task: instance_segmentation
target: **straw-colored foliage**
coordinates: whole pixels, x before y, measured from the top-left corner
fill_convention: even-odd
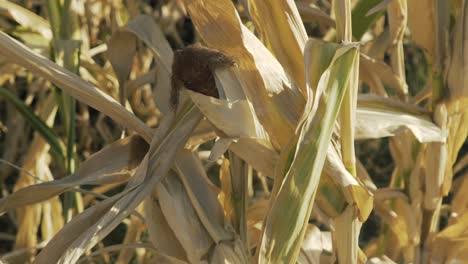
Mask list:
[[[466,142],[468,131],[468,0],[435,1],[425,0],[187,0],[143,1],[61,0],[31,1],[0,0],[0,239],[0,263],[432,263],[468,263],[468,160]]]

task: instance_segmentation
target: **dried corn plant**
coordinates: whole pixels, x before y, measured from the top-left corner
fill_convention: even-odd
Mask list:
[[[274,0],[218,0],[114,1],[84,0],[0,1],[0,178],[2,194],[0,201],[1,263],[450,263],[468,263],[468,197],[464,189],[468,188],[466,141],[468,130],[468,23],[468,0],[437,1],[421,0]],[[386,155],[382,149],[361,151],[374,143],[389,149]]]

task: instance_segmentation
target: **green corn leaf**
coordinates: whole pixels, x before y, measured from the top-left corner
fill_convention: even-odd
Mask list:
[[[382,0],[359,0],[352,10],[352,30],[353,36],[356,40],[360,40],[364,34],[368,29],[379,17],[385,13],[385,10],[381,10],[377,12],[369,13],[372,9],[382,2]]]
[[[50,145],[53,152],[63,158],[65,157],[64,152],[64,144],[52,129],[42,120],[26,105],[15,95],[4,87],[0,87],[0,96],[4,98],[9,102],[13,104],[14,106],[23,116],[31,125],[35,131],[39,133],[48,143]]]
[[[259,263],[295,263],[299,253],[319,182],[333,130],[346,89],[347,82],[358,57],[358,48],[356,44],[348,44],[340,47],[336,52],[328,67],[321,76],[316,91],[315,101],[312,107],[307,108],[303,120],[298,129],[296,148],[289,148],[294,155],[291,165],[287,171],[277,196],[266,219],[259,254]]]

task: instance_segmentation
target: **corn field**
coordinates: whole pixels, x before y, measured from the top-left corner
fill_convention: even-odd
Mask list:
[[[172,263],[376,263],[468,263],[468,19],[468,0],[133,0],[121,1],[95,0],[0,0],[0,263]]]

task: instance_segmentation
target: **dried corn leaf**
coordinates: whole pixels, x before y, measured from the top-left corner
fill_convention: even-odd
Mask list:
[[[108,48],[107,52],[108,58],[117,77],[119,85],[119,95],[120,103],[124,106],[127,96],[127,92],[126,83],[131,71],[133,64],[133,58],[136,51],[136,39],[128,36],[129,32],[117,31],[112,36],[108,43]]]
[[[161,183],[156,186],[157,193],[162,212],[164,215],[168,224],[171,228],[180,243],[185,250],[189,262],[194,263],[207,263],[204,258],[208,253],[214,242],[210,235],[205,228],[199,218],[180,180],[173,174],[169,174]]]
[[[435,27],[436,23],[434,19],[435,13],[434,6],[435,6],[434,2],[429,1],[425,0],[413,0],[407,2],[408,8],[408,26],[411,32],[412,39],[414,40],[416,44],[425,50],[429,55],[433,55],[435,40]]]
[[[261,125],[252,113],[252,107],[249,101],[245,100],[239,100],[232,102],[218,99],[188,90],[187,92],[192,100],[204,115],[215,127],[223,132],[227,137],[234,138],[249,138],[267,141],[268,137],[265,133]]]
[[[296,1],[296,5],[299,12],[304,23],[318,22],[318,23],[331,27],[335,27],[335,20],[332,18],[318,7],[311,4]]]
[[[79,185],[96,185],[110,183],[123,182],[127,180],[135,167],[140,163],[147,149],[147,145],[142,139],[137,136],[132,136],[127,138],[120,140],[110,145],[93,155],[81,165],[73,175],[58,180],[37,184],[20,189],[7,197],[0,199],[0,212],[2,213],[15,208],[44,201],[58,195]]]
[[[258,243],[261,238],[263,221],[268,210],[269,200],[263,199],[258,199],[251,204],[247,211],[247,222],[249,238],[249,249],[253,249]]]
[[[149,236],[151,240],[155,247],[163,253],[181,260],[187,261],[187,256],[182,246],[173,232],[168,223],[156,198],[156,193],[147,197],[144,204],[145,208],[145,217],[146,223],[148,230]]]
[[[36,258],[34,263],[43,264],[52,262],[57,263],[75,263],[73,262],[58,262],[58,261],[73,241],[86,231],[110,210],[114,204],[122,195],[118,195],[103,201],[100,203],[92,207],[87,209],[80,214],[72,218],[72,220],[60,230],[57,234],[47,245]],[[76,261],[79,256],[77,256]]]
[[[130,245],[139,241],[142,234],[145,229],[144,223],[141,218],[134,215],[130,216],[130,222],[127,226],[127,231],[123,241],[123,245]],[[121,250],[120,251],[115,264],[120,264],[129,263],[133,256],[134,248],[130,247],[126,247]],[[140,204],[135,211],[142,214],[143,205],[144,204]]]
[[[240,99],[232,102],[228,100],[221,100],[187,90],[189,96],[212,125],[223,133],[219,136],[226,137],[235,141],[230,142],[229,148],[257,170],[267,175],[273,176],[274,172],[274,165],[277,158],[277,153],[273,148],[265,131],[255,115],[253,114],[251,103],[247,100]],[[234,90],[225,87],[234,87],[220,81],[221,86],[227,91]],[[236,95],[230,95],[231,98],[242,97],[238,94]],[[241,127],[237,124],[243,124]]]
[[[102,203],[106,205],[105,212],[99,211],[99,219],[95,219],[87,225],[87,228],[80,227],[76,227],[77,223],[73,221],[63,228],[61,232],[65,230],[73,231],[73,229],[80,228],[78,235],[72,235],[70,239],[67,238],[66,243],[60,243],[62,236],[68,233],[58,234],[46,248],[39,254],[38,259],[42,259],[38,263],[48,263],[51,261],[61,263],[75,263],[84,251],[92,247],[101,240],[114,229],[117,225],[127,217],[130,212],[134,209],[151,193],[153,189],[167,173],[172,165],[178,150],[183,147],[192,131],[202,118],[201,114],[191,103],[182,110],[175,124],[172,125],[168,131],[160,126],[160,133],[156,134],[145,158],[136,169],[135,175],[128,184],[125,190],[117,196],[111,197]],[[81,219],[80,215],[93,214],[95,207],[91,207],[73,219]],[[52,251],[61,253],[54,253],[53,258],[48,257]]]
[[[213,251],[213,254],[210,263],[249,263],[247,255],[245,250],[240,240],[236,240],[232,241],[224,241],[216,245]]]
[[[175,162],[175,166],[187,194],[201,222],[216,243],[218,243],[223,240],[229,240],[233,239],[233,234],[229,232],[225,229],[223,210],[219,203],[215,193],[210,188],[208,178],[201,162],[197,155],[187,150],[181,150],[178,154]]]
[[[466,238],[468,234],[468,214],[465,214],[460,217],[458,222],[446,228],[436,235],[433,240],[429,241],[427,248],[428,259],[434,263],[465,263],[468,259],[468,255],[466,254],[468,247],[468,242]]]
[[[305,28],[294,1],[292,0],[269,1],[255,0],[249,0],[249,13],[263,42],[272,52],[284,68],[287,73],[293,78],[294,82],[305,96],[306,93],[305,74],[303,55],[305,44],[308,38]]]
[[[336,246],[337,258],[339,263],[357,263],[358,257],[359,247],[357,241],[361,228],[362,223],[358,219],[354,210],[353,206],[348,206],[341,215],[334,219],[335,224],[335,228],[333,236],[334,241],[333,241]]]
[[[298,259],[298,263],[305,264],[307,263],[312,264],[317,264],[322,263],[321,258],[322,252],[325,251],[332,252],[332,243],[330,233],[321,232],[319,228],[314,225],[309,224],[307,228],[303,243],[302,244],[301,251]]]
[[[173,57],[173,52],[163,33],[151,16],[143,15],[139,15],[133,19],[125,26],[119,29],[115,39],[111,40],[121,42],[115,45],[123,45],[127,49],[126,43],[131,43],[136,41],[135,38],[137,38],[144,42],[153,53],[158,64],[156,70],[156,75],[157,84],[153,94],[158,107],[162,113],[167,113],[171,111],[171,108],[169,104],[170,92],[170,80]],[[125,62],[123,61],[119,64],[124,66],[131,65],[132,60],[128,60],[134,55],[127,57]],[[121,50],[116,50],[115,56],[121,56]],[[126,74],[124,70],[122,74]]]
[[[14,187],[14,191],[34,184],[37,182],[37,178],[30,177],[30,173],[35,174],[41,180],[46,180],[47,178],[45,167],[49,165],[46,156],[50,148],[46,141],[35,132],[34,137],[26,154],[23,166],[24,171],[21,172],[19,178]],[[37,235],[41,223],[42,211],[43,207],[40,203],[21,208],[16,208],[16,214],[18,218],[18,223],[15,244],[15,248],[31,248],[36,246],[38,242]],[[40,118],[44,119],[47,126],[52,126],[54,121],[57,110],[53,96],[48,96],[41,103],[41,108],[39,114]],[[25,257],[24,262],[28,262],[33,255],[28,254],[23,257]],[[34,251],[30,251],[29,253],[34,253]]]
[[[466,191],[468,187],[468,174],[466,173],[461,176],[459,183],[454,185],[457,186],[457,190],[453,192],[455,193],[454,194],[452,202],[452,208],[451,206],[453,219],[451,219],[451,221],[455,220],[455,222],[458,218],[458,217],[466,213],[468,208],[468,194]]]
[[[372,97],[366,96],[361,98],[358,102],[356,126],[356,139],[364,139],[386,137],[401,133],[407,130],[411,131],[420,142],[444,142],[446,139],[446,133],[433,123],[429,115],[423,110],[416,107],[381,97]]]
[[[327,158],[325,165],[324,172],[339,186],[348,204],[354,206],[360,221],[363,222],[367,219],[373,208],[373,196],[367,188],[356,178],[349,173],[346,169],[338,154],[336,149],[330,145],[328,149]],[[322,193],[326,193],[324,190]]]
[[[156,256],[155,256],[150,260],[146,263],[151,264],[187,264],[187,262],[178,260],[178,259],[170,257],[163,255],[158,255]]]
[[[265,47],[242,23],[231,1],[223,0],[212,2],[197,0],[186,0],[185,4],[197,31],[204,42],[210,47],[221,51],[234,59],[238,65],[242,86],[246,96],[252,104],[260,121],[268,133],[273,145],[277,149],[286,144],[290,137],[304,105],[304,100],[299,90],[292,86],[289,79],[281,65]]]
[[[388,257],[384,255],[383,257],[374,257],[367,260],[366,264],[397,264]]]
[[[392,45],[402,41],[406,27],[408,17],[406,0],[392,0],[389,4],[387,8],[389,19],[389,25]]]
[[[237,155],[242,159],[252,166],[257,171],[262,173],[267,176],[274,177],[275,173],[275,168],[279,159],[278,153],[272,148],[270,142],[266,141],[260,141],[256,139],[241,138],[230,144],[229,148]]]
[[[360,78],[366,82],[371,85],[371,88],[375,87],[374,89],[378,91],[382,90],[382,95],[386,95],[383,85],[384,85],[400,96],[403,96],[405,92],[406,86],[405,82],[400,78],[395,73],[390,66],[381,61],[379,61],[364,54],[361,54],[360,61]],[[382,84],[381,88],[377,87]]]
[[[468,48],[468,26],[467,22],[468,10],[468,5],[467,1],[463,1],[463,3],[459,10],[460,12],[456,22],[455,33],[453,39],[452,53],[450,56],[450,61],[446,70],[446,78],[449,90],[446,96],[452,101],[468,97]]]
[[[4,33],[0,31],[0,55],[5,57],[10,62],[20,65],[52,82],[65,91],[77,99],[106,114],[123,126],[135,131],[139,133],[146,141],[150,141],[152,133],[150,129],[144,123],[129,112],[111,97],[101,91],[97,88],[86,82],[74,74],[43,57],[36,54],[22,44],[11,38]]]

